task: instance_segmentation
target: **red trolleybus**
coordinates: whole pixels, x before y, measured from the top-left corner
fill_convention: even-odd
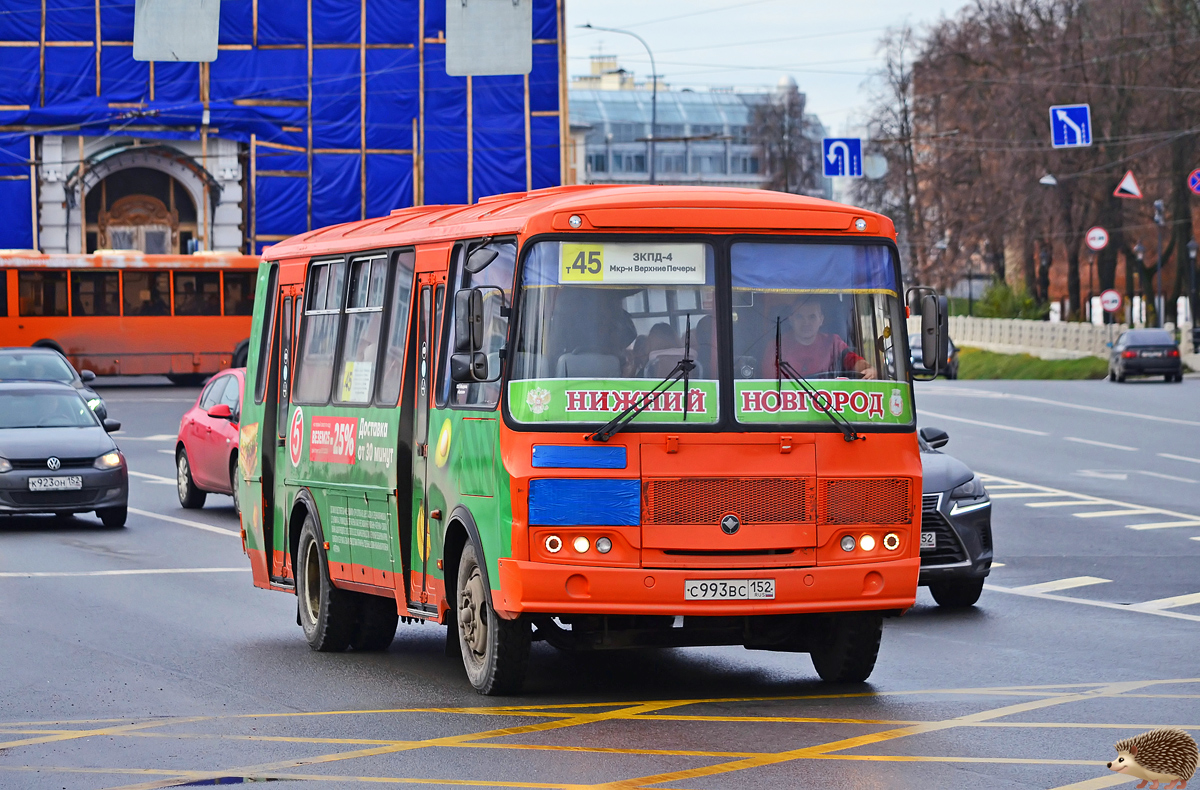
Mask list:
[[[912,607],[918,582],[921,482],[900,270],[893,226],[886,217],[834,203],[768,191],[630,186],[559,188],[487,198],[475,205],[421,207],[303,234],[269,249],[259,273],[240,439],[242,531],[256,586],[297,594],[300,623],[313,650],[382,649],[392,642],[399,615],[446,624],[474,688],[487,694],[520,687],[532,639],[571,649],[740,644],[748,648],[809,653],[822,679],[861,682],[873,670],[884,618]],[[937,340],[938,300],[930,295],[922,329]]]
[[[77,369],[89,369],[100,375],[164,374],[177,383],[196,383],[223,368],[245,365],[259,257],[235,254],[155,255],[121,251],[83,255],[40,254],[36,251],[0,251],[0,345],[51,347],[63,353]]]

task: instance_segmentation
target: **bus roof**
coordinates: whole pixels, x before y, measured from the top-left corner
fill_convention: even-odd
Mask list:
[[[48,254],[33,250],[0,250],[0,268],[33,269],[173,269],[195,270],[257,269],[261,258],[237,253],[200,253],[189,255],[168,255],[146,254],[136,251],[116,251],[87,254]]]
[[[339,253],[441,240],[496,235],[581,231],[692,231],[830,233],[896,238],[892,221],[883,215],[822,199],[758,189],[711,187],[628,185],[572,185],[482,198],[474,205],[421,206],[395,210],[389,216],[336,225],[300,234],[265,249],[264,257],[272,259]],[[568,223],[572,214],[580,216],[581,226],[573,229]],[[865,220],[865,228],[859,232],[854,225],[857,218]]]

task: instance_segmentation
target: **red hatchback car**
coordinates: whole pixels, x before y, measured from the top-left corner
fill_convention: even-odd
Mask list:
[[[233,495],[235,508],[238,504],[236,495],[239,427],[244,385],[245,368],[224,369],[214,375],[202,391],[195,404],[182,418],[175,452],[178,497],[182,507],[190,509],[203,507],[208,493]]]

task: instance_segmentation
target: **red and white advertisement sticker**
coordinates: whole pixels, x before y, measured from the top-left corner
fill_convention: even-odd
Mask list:
[[[288,433],[289,453],[291,464],[295,467],[299,465],[302,455],[304,437],[303,432],[304,421],[302,408],[297,407],[293,414]]]
[[[349,418],[326,416],[313,416],[309,434],[309,460],[315,462],[355,464],[355,457],[358,422],[357,418]]]

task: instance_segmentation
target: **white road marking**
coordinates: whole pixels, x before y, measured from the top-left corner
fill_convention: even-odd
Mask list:
[[[1014,400],[1038,403],[1093,412],[1166,423],[1200,427],[1200,422],[1160,416],[1085,405],[1032,396],[997,392],[979,389],[942,386],[920,387],[918,394],[958,395],[968,397],[982,397]]]
[[[1037,502],[1025,503],[1027,507],[1036,508],[1060,507],[1067,506],[1078,506],[1091,504],[1102,505],[1107,503],[1101,502],[1089,502],[1077,500],[1069,500],[1067,501],[1043,502]]]
[[[1196,515],[1097,497],[1034,484],[1030,484],[980,472],[981,478],[990,491],[994,484],[1016,486],[1038,492],[1047,492],[1065,499],[1074,499],[1083,507],[1099,505],[1111,505],[1122,509],[1071,514],[1083,518],[1151,514],[1173,517],[1176,521],[1145,525],[1135,524],[1125,525],[1131,529],[1160,528],[1169,524],[1173,526],[1200,526],[1200,515]]]
[[[1050,436],[1048,432],[1022,428],[975,420],[932,412],[920,408],[918,415],[930,416],[935,418],[971,424],[986,427],[1039,436]]]
[[[1119,480],[1123,481],[1128,480],[1128,474],[1124,472],[1116,472],[1100,470],[1079,470],[1073,474],[1079,476],[1111,480]]]
[[[1200,615],[1196,615],[1158,609],[1140,609],[1130,605],[1113,603],[1095,600],[1075,598],[1048,593],[1027,592],[1019,588],[1009,588],[997,586],[989,583],[985,585],[985,590],[996,592],[1040,599],[1071,603],[1120,611],[1153,615],[1196,622],[1200,622]]]
[[[116,432],[112,435],[122,440],[153,441],[173,441],[177,439],[177,434],[159,434],[147,436],[132,436],[126,435],[121,432]]]
[[[128,508],[128,512],[142,516],[153,518],[194,528],[221,534],[241,538],[241,531],[235,531],[195,521],[188,520],[133,508]]]
[[[129,475],[135,477],[146,479],[153,483],[174,485],[176,484],[176,480],[162,476],[130,470],[128,471]]]
[[[1137,451],[1138,448],[1082,438],[1068,436],[1062,438],[1066,441],[1125,451]]]
[[[173,456],[175,455],[175,451],[168,449],[159,449],[155,451],[157,452]]]
[[[113,576],[140,575],[213,573],[248,572],[250,567],[228,567],[226,568],[177,568],[155,569],[139,569],[67,572],[0,572],[0,578],[27,578]]]
[[[1200,604],[1200,593],[1193,593],[1153,600],[1132,605],[1132,608],[1143,610],[1159,610]]]
[[[1058,495],[1054,493],[1044,492],[1008,492],[996,494],[990,493],[991,489],[989,487],[989,496],[993,499],[1022,498],[1052,497]]]
[[[1030,593],[1048,593],[1080,587],[1104,583],[1111,583],[1111,580],[1089,576],[1080,576],[1011,588],[1015,591]]]
[[[1178,527],[1195,526],[1200,527],[1200,519],[1194,519],[1185,521],[1160,522],[1144,524],[1127,525],[1127,528],[1137,530],[1148,530]]]
[[[1200,464],[1200,458],[1196,458],[1166,453],[1156,453],[1159,457]]]
[[[1154,472],[1141,470],[1133,470],[1138,474],[1174,481],[1189,483],[1194,483],[1199,482],[1194,479],[1186,478]]]

